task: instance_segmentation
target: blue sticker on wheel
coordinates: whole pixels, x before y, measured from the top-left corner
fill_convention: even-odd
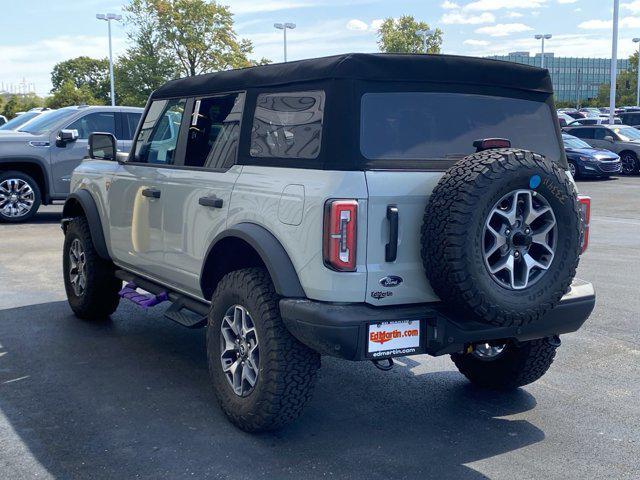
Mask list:
[[[530,178],[529,187],[530,185],[530,189],[536,189],[541,183],[541,177],[538,175],[534,175]]]

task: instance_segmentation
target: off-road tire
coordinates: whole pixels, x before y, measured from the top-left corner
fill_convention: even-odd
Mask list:
[[[528,324],[540,318],[557,304],[569,289],[579,261],[581,226],[577,195],[573,183],[561,168],[541,155],[518,149],[493,149],[470,155],[459,161],[445,173],[435,188],[426,207],[421,234],[421,254],[427,277],[436,294],[453,310],[465,318],[500,326],[515,326]],[[533,175],[541,177],[536,191],[541,193],[553,208],[558,228],[558,238],[554,259],[542,278],[534,284],[521,290],[508,290],[494,281],[484,263],[482,241],[486,218],[495,204],[502,196],[515,189],[528,189]]]
[[[5,180],[13,178],[20,179],[28,183],[34,194],[34,201],[30,210],[27,214],[19,217],[12,217],[5,215],[0,211],[0,223],[19,223],[28,221],[35,216],[41,204],[41,191],[36,181],[30,176],[24,173],[17,171],[8,171],[6,172],[0,172],[0,184]]]
[[[312,395],[320,362],[319,354],[305,346],[292,336],[284,325],[280,316],[278,304],[279,299],[267,271],[261,268],[247,268],[228,273],[219,283],[213,295],[207,330],[207,350],[209,369],[216,396],[222,409],[231,422],[244,431],[255,432],[278,429],[297,418]],[[258,335],[260,352],[259,373],[254,389],[244,398],[234,392],[223,372],[220,357],[220,331],[223,318],[228,308],[238,304],[244,306],[250,313]]]
[[[532,383],[542,377],[550,367],[553,362],[557,347],[553,345],[546,339],[540,339],[525,342],[509,344],[499,356],[492,360],[480,359],[470,353],[450,355],[453,361],[460,372],[472,383],[481,387],[495,389],[512,389]]]
[[[114,276],[114,264],[100,257],[97,253],[94,246],[86,218],[81,216],[72,219],[67,226],[63,250],[63,273],[66,292],[69,304],[76,316],[84,320],[103,320],[113,313],[118,307],[120,298],[118,293],[123,283]],[[76,295],[71,284],[70,275],[70,264],[69,253],[73,240],[78,238],[84,250],[86,267],[86,288],[80,296]]]

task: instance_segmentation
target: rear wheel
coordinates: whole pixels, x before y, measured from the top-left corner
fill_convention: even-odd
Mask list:
[[[285,327],[279,314],[278,297],[267,272],[260,268],[248,268],[229,273],[219,283],[213,296],[207,332],[207,352],[210,373],[218,401],[230,421],[243,430],[253,432],[277,429],[298,417],[312,394],[320,361],[319,355],[295,339]]]
[[[630,175],[637,174],[639,170],[639,164],[637,156],[631,152],[623,152],[620,156],[621,159],[622,169],[621,173],[625,175]]]
[[[11,171],[0,174],[0,221],[15,223],[27,221],[35,215],[41,203],[41,193],[37,183],[31,176],[17,171]]]
[[[578,179],[580,175],[579,170],[576,164],[572,161],[568,161],[568,164],[569,170],[571,174],[574,179]]]
[[[123,283],[115,277],[113,264],[98,255],[93,244],[87,220],[83,217],[77,217],[70,221],[66,230],[63,251],[63,269],[65,288],[69,304],[77,317],[87,320],[98,320],[106,318],[116,310],[119,302],[118,291]]]
[[[453,354],[451,357],[459,371],[473,383],[482,387],[496,389],[511,389],[526,385],[539,379],[545,374],[553,362],[557,347],[556,343],[547,338],[518,343],[498,344],[487,344],[476,346],[471,353]]]

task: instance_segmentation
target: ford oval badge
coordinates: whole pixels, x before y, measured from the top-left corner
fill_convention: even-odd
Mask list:
[[[384,287],[390,288],[391,287],[395,287],[399,285],[403,282],[403,278],[398,276],[390,275],[379,280],[379,284]]]

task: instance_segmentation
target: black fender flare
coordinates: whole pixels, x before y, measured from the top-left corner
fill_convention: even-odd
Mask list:
[[[97,253],[102,259],[111,260],[106,244],[100,216],[95,200],[89,191],[85,189],[81,189],[67,196],[63,209],[63,215],[62,224],[63,230],[66,230],[66,226],[71,219],[77,215],[76,203],[80,206],[88,223],[93,243]]]
[[[206,268],[211,255],[215,255],[216,246],[222,241],[229,238],[236,238],[245,242],[255,250],[267,269],[270,275],[277,293],[283,297],[296,298],[302,298],[306,297],[298,276],[291,260],[285,249],[276,237],[264,227],[253,223],[246,222],[237,224],[217,235],[211,243],[205,255],[200,277],[200,286],[202,291],[206,296],[207,286]]]

